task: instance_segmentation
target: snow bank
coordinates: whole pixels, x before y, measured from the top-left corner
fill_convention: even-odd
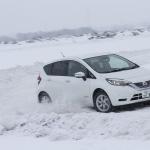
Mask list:
[[[45,114],[47,113],[40,114],[38,113],[22,115],[23,116],[18,117],[14,125],[8,125],[9,121],[2,123],[6,123],[3,127],[3,134],[11,134],[15,135],[17,134],[22,136],[45,137],[49,138],[52,141],[73,140],[92,139],[109,139],[111,138],[131,140],[150,140],[150,112],[149,114],[150,107],[147,108],[139,110],[135,110],[131,112],[112,113],[108,114],[102,114],[94,112],[84,113],[73,113],[61,114],[53,113]]]

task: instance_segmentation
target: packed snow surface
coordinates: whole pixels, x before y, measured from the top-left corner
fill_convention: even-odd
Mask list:
[[[107,114],[99,113],[95,112],[91,105],[91,108],[87,108],[76,102],[69,101],[69,102],[59,100],[54,104],[38,104],[36,95],[37,81],[36,79],[43,64],[48,62],[53,59],[62,57],[59,51],[61,51],[67,56],[98,52],[109,52],[118,53],[123,56],[125,56],[131,60],[148,69],[150,69],[150,36],[140,36],[138,37],[134,37],[88,41],[73,42],[67,43],[67,40],[62,43],[50,43],[46,42],[40,43],[16,45],[0,46],[0,122],[0,146],[7,150],[9,145],[5,145],[12,137],[16,136],[20,137],[21,136],[42,137],[47,139],[50,141],[39,141],[39,146],[45,144],[54,146],[54,149],[60,149],[61,146],[57,146],[57,141],[65,141],[58,144],[68,145],[66,146],[76,147],[76,149],[93,149],[89,146],[93,144],[94,150],[98,149],[101,144],[103,149],[110,149],[109,144],[107,147],[107,141],[117,150],[120,146],[123,150],[122,144],[126,144],[128,140],[137,140],[128,143],[135,146],[138,142],[137,150],[142,147],[146,150],[146,146],[150,148],[150,143],[147,142],[150,138],[150,106],[141,106],[133,109],[121,110]],[[25,139],[25,142],[21,141],[22,145],[31,144],[32,139]],[[38,143],[37,139],[33,139],[33,149],[35,148],[34,142]],[[146,142],[140,144],[138,140]],[[16,148],[15,150],[19,150],[19,144]],[[17,144],[17,138],[13,142]],[[116,145],[119,143],[123,143],[118,146]],[[63,149],[67,149],[64,145]],[[79,144],[82,147],[78,147]],[[130,147],[132,149],[136,147]]]
[[[0,138],[0,144],[2,149],[3,147],[3,150],[42,150],[40,149],[49,150],[49,149],[56,150],[114,150],[121,150],[119,149],[126,150],[134,150],[132,149],[139,150],[149,150],[150,144],[150,142],[146,141],[137,141],[115,140],[114,139],[108,140],[104,140],[102,141],[97,139],[95,140],[89,140],[71,141],[63,141],[51,142],[46,139],[40,139],[26,138],[10,136],[11,137],[6,137]]]

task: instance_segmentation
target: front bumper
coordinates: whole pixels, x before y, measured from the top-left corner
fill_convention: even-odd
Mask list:
[[[113,106],[118,106],[130,104],[137,103],[141,102],[148,101],[150,100],[150,88],[144,89],[135,89],[129,86],[122,87],[120,86],[116,87],[118,86],[114,86],[108,91],[112,91],[107,93],[110,93],[108,94],[112,103]]]

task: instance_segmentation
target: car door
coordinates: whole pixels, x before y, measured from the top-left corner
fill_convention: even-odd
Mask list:
[[[52,63],[51,66],[51,70],[49,74],[50,74],[47,78],[47,86],[49,93],[50,97],[51,95],[52,101],[56,101],[59,102],[64,99],[65,99],[67,92],[66,94],[67,81],[66,83],[67,79],[67,75],[68,61],[57,61],[59,62]]]
[[[87,68],[85,66],[78,62],[74,60],[70,60],[68,63],[68,80],[67,78],[68,86],[67,85],[68,92],[68,96],[75,101],[78,101],[82,103],[83,102],[88,103],[88,101],[90,98],[90,88],[92,77],[89,76],[89,72]],[[77,78],[75,77],[75,73],[78,73],[76,72],[81,72],[85,73],[86,77],[86,80],[84,80],[81,78]]]

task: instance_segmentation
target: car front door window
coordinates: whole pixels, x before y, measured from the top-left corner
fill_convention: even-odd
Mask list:
[[[88,73],[88,71],[86,67],[85,67],[81,64],[75,61],[70,61],[68,67],[68,76],[73,76],[76,74],[74,73],[81,72],[85,73],[86,77]]]

